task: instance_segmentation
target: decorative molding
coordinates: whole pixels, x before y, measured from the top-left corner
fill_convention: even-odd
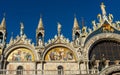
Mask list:
[[[120,65],[114,65],[110,66],[106,68],[105,68],[98,74],[101,75],[108,75],[112,73],[113,72],[115,72],[120,71]]]

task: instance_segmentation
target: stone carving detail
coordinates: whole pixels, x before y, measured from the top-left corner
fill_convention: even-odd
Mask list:
[[[107,68],[105,68],[102,72],[101,70],[100,75],[109,75],[110,73],[120,71],[120,65],[114,65],[112,66],[111,66]]]
[[[110,13],[108,18],[111,23],[113,20],[113,15],[111,14]]]
[[[114,32],[114,29],[108,24],[104,24],[103,27],[103,32]]]
[[[80,38],[76,38],[75,43],[73,43],[77,46],[81,45],[80,44]]]
[[[102,3],[101,5],[102,15],[106,15],[105,5]]]
[[[52,39],[49,39],[47,44],[46,42],[45,45],[46,46],[47,46],[54,43],[54,44],[57,43],[65,43],[69,44],[70,42],[70,40],[66,38],[62,35],[59,36],[55,35],[56,36]]]
[[[96,67],[96,62],[95,64],[96,58],[94,57],[96,57],[94,53],[90,61],[90,63],[91,69],[95,69]]]
[[[12,38],[9,43],[8,45],[7,43],[7,47],[11,46],[15,44],[26,44],[32,46],[34,49],[34,43],[31,43],[31,39],[27,39],[26,35],[25,34],[22,36],[18,36],[14,39]]]
[[[38,44],[40,47],[43,46],[43,41],[40,39],[39,38]]]
[[[96,20],[92,21],[93,27],[94,30],[98,29],[97,28],[95,21]]]
[[[81,48],[80,47],[77,51],[79,57],[81,57],[83,54],[83,52]]]
[[[102,22],[102,18],[101,14],[98,14],[97,19],[98,17],[100,24]]]
[[[87,34],[87,27],[83,27],[82,30],[82,37],[85,37]]]

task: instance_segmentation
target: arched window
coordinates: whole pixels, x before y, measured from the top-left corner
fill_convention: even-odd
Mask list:
[[[59,65],[61,66],[58,66],[58,75],[63,75],[63,66]]]
[[[42,33],[39,33],[38,35],[38,39],[42,39],[42,35],[43,37]]]
[[[80,35],[77,31],[75,34],[75,40],[80,37]]]
[[[18,66],[17,69],[17,75],[23,75],[23,66]]]
[[[94,59],[96,60],[100,60],[100,65],[104,65],[105,63],[102,61],[109,60],[110,60],[109,64],[112,65],[113,65],[115,60],[120,60],[120,42],[113,40],[108,39],[104,39],[99,41],[98,41],[95,43],[93,45],[90,50],[89,55],[89,60],[92,60],[92,57],[95,56]],[[100,71],[102,67],[103,69],[104,67],[105,66],[100,66]]]

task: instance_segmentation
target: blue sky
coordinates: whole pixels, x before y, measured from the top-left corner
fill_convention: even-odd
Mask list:
[[[45,42],[49,41],[47,40],[53,38],[57,33],[57,22],[60,22],[62,26],[62,31],[61,31],[63,35],[67,38],[72,39],[72,30],[74,18],[74,15],[75,13],[78,20],[80,28],[81,26],[81,19],[83,16],[85,23],[85,25],[89,27],[91,27],[92,26],[91,21],[94,20],[98,21],[97,18],[97,14],[101,13],[100,5],[103,1],[106,7],[106,10],[107,14],[112,13],[114,17],[114,21],[119,20],[120,20],[120,0],[0,0],[0,21],[2,20],[4,12],[5,14],[6,12],[6,17],[7,35],[7,42],[8,42],[11,36],[12,31],[13,33],[14,39],[18,34],[19,36],[20,28],[20,22],[23,22],[25,27],[24,32],[30,40],[31,38],[33,42],[35,42],[36,30],[40,17],[41,14],[42,16],[43,22],[45,30]]]

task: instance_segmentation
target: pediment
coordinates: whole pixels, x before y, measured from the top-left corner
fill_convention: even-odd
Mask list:
[[[49,43],[45,43],[45,46],[51,45],[52,44],[61,43],[65,44],[70,43],[69,39],[66,38],[62,35],[59,36],[55,35],[56,36],[52,39],[47,42]]]
[[[34,43],[31,43],[31,40],[27,38],[25,34],[22,36],[17,36],[16,39],[11,38],[10,42],[9,43],[8,45],[7,43],[7,47],[14,45],[24,44],[33,46],[34,48]]]

